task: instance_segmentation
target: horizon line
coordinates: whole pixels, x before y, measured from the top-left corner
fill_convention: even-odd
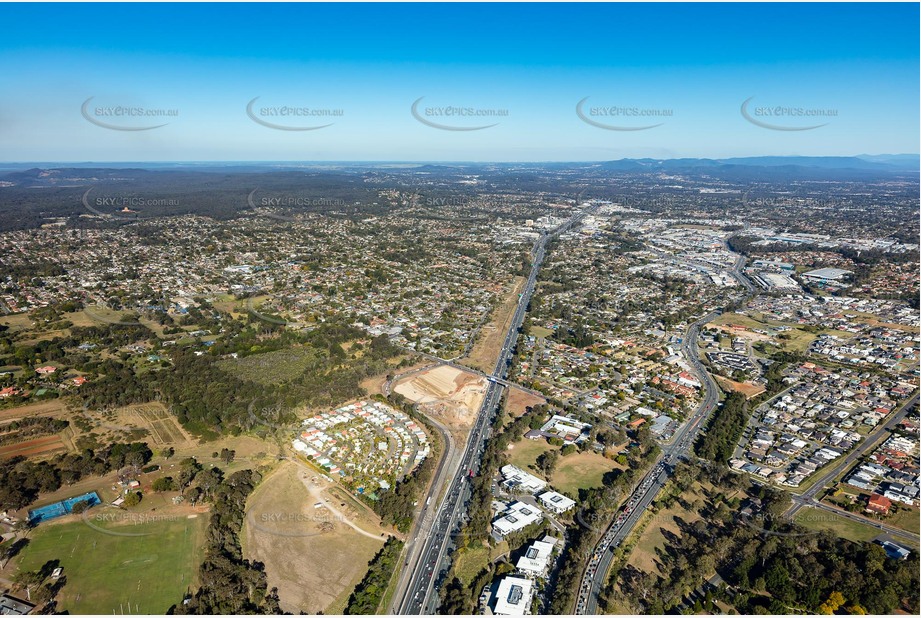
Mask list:
[[[793,159],[832,158],[850,159],[866,157],[921,157],[921,153],[912,153],[883,153],[873,154],[865,153],[845,155],[753,155],[722,157],[688,156],[682,157],[624,157],[613,159],[555,160],[510,160],[506,161],[458,159],[454,160],[432,159],[428,160],[402,159],[365,159],[291,160],[235,160],[231,159],[193,160],[134,160],[112,161],[74,160],[14,161],[0,161],[0,165],[101,164],[255,164],[336,164],[353,163],[398,164],[516,164],[530,163],[535,164],[545,163],[549,164],[572,163],[602,163],[620,161],[666,161],[699,160],[719,161],[762,158],[789,158]]]

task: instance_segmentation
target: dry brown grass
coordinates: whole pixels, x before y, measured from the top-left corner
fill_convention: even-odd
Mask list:
[[[544,398],[527,392],[517,388],[511,388],[508,393],[506,409],[510,416],[517,418],[521,416],[526,412],[526,408],[535,406],[547,402]]]
[[[498,355],[517,306],[520,292],[525,282],[525,277],[515,277],[507,289],[507,294],[500,304],[480,330],[477,339],[472,347],[469,355],[458,361],[486,373],[492,373],[498,359]]]
[[[322,486],[313,497],[301,478],[303,471],[295,464],[288,462],[281,466],[258,486],[248,501],[246,521],[241,535],[246,558],[265,563],[269,586],[278,588],[282,609],[294,613],[341,613],[354,586],[365,576],[368,562],[383,545],[385,537],[381,536],[378,540],[362,535],[323,508],[316,509],[314,505],[325,500],[316,496],[328,496],[332,501],[337,499]],[[349,511],[339,500],[333,506]],[[366,522],[360,526],[367,531]]]
[[[766,391],[764,386],[751,383],[734,381],[720,376],[715,376],[715,378],[722,388],[742,393],[748,400]]]
[[[64,415],[68,412],[66,404],[61,399],[55,399],[37,403],[24,405],[0,411],[0,422],[10,421],[35,416],[42,416],[55,417]]]

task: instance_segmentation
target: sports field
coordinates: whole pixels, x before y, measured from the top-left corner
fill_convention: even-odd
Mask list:
[[[186,514],[156,519],[152,512],[146,520],[129,520],[125,512],[98,508],[87,511],[84,518],[74,517],[75,521],[39,525],[30,536],[30,544],[22,551],[19,568],[31,571],[40,569],[47,561],[59,560],[68,581],[58,595],[58,610],[74,614],[164,614],[172,605],[181,603],[184,593],[194,584],[201,558],[208,515],[202,514],[189,518]],[[104,531],[119,532],[142,536],[118,536]]]

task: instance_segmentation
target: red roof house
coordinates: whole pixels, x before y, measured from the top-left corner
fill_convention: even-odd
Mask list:
[[[888,514],[890,508],[892,504],[891,500],[881,495],[873,493],[869,498],[868,503],[867,510],[881,514]]]

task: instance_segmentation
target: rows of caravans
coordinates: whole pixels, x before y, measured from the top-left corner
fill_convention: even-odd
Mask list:
[[[409,472],[430,454],[430,447],[427,436],[420,426],[407,415],[381,403],[361,401],[335,409],[330,412],[324,412],[304,420],[302,434],[292,442],[294,449],[328,470],[331,475],[345,476],[349,474],[360,473],[384,487],[389,487],[389,483],[382,478],[386,476],[397,477]],[[372,425],[376,430],[363,425]]]

